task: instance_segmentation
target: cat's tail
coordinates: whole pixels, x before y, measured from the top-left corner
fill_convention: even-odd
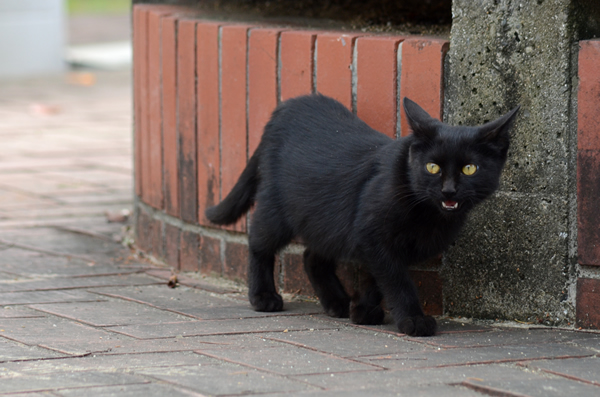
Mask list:
[[[247,212],[254,203],[258,183],[259,148],[250,159],[246,167],[231,191],[218,205],[210,207],[205,211],[205,215],[212,223],[222,225],[227,225],[235,223],[239,218]]]

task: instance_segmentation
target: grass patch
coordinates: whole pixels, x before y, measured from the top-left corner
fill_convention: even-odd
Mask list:
[[[67,0],[67,7],[69,15],[78,14],[122,14],[129,13],[131,9],[131,0]]]

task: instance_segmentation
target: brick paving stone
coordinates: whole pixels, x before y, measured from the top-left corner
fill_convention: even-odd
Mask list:
[[[85,277],[57,278],[38,280],[16,283],[6,284],[0,283],[0,293],[11,292],[40,291],[45,291],[65,289],[71,289],[86,288],[104,286],[119,286],[142,285],[150,285],[159,283],[157,280],[148,276],[139,274],[121,275],[97,277]]]
[[[146,379],[134,375],[114,373],[88,372],[64,373],[55,372],[50,376],[36,376],[38,375],[5,377],[2,381],[2,393],[19,392],[31,392],[57,390],[71,388],[79,388],[103,385],[119,385],[138,384],[149,383]]]
[[[4,370],[25,374],[42,374],[56,372],[76,372],[85,371],[114,372],[123,369],[131,371],[142,368],[160,368],[196,365],[217,365],[221,363],[214,359],[190,351],[186,352],[149,353],[129,354],[94,354],[83,357],[70,358],[66,357],[62,359],[33,361],[7,363],[3,365]]]
[[[217,320],[193,321],[165,323],[149,325],[150,324],[112,327],[106,329],[140,339],[148,339],[164,337],[214,335],[221,335],[247,333],[257,333],[274,332],[287,330],[291,331],[315,329],[332,329],[337,327],[333,324],[319,321],[311,316],[305,317],[300,317],[296,316],[290,317],[277,316],[266,318],[257,318]]]
[[[64,291],[49,290],[45,291],[8,292],[0,292],[0,305],[20,305],[42,303],[77,302],[85,302],[103,300],[103,297],[86,292],[82,290],[72,290]]]
[[[432,346],[444,348],[465,347],[475,347],[507,345],[541,344],[561,342],[569,342],[575,340],[593,338],[594,334],[579,333],[571,331],[534,329],[522,329],[498,328],[487,332],[479,332],[449,333],[440,335],[435,338],[424,339],[422,338],[409,338],[412,340],[421,342]]]
[[[356,358],[361,361],[382,366],[388,369],[404,369],[452,366],[518,362],[524,362],[532,359],[549,358],[584,357],[594,355],[593,351],[564,344],[548,344],[544,345],[502,346],[471,348],[428,350],[412,352],[384,354]]]
[[[45,249],[66,254],[81,255],[105,254],[109,256],[119,251],[126,251],[118,243],[99,239],[92,236],[76,233],[49,227],[51,228],[21,229],[6,229],[0,232],[0,238],[5,243],[10,243],[26,245],[34,248]]]
[[[88,344],[90,348],[100,339],[110,340],[112,335],[105,331],[75,322],[55,317],[48,316],[39,318],[3,319],[2,329],[4,330],[1,334],[3,337],[29,345],[37,345],[52,348],[54,348],[54,344],[61,344],[65,342],[75,342],[81,345]],[[69,354],[79,354],[95,350],[93,349],[83,349],[75,352],[71,351],[67,352]],[[40,330],[44,330],[43,334]]]
[[[45,317],[45,315],[25,306],[5,306],[2,308],[0,308],[0,319],[11,318],[34,318]]]
[[[31,360],[64,357],[64,354],[60,354],[52,351],[34,346],[29,346],[16,342],[2,338],[0,338],[0,363],[5,363],[10,361],[23,360]],[[0,371],[5,371],[3,367]],[[1,330],[0,335],[2,335]]]
[[[597,334],[593,334],[589,337],[584,339],[576,339],[571,342],[572,343],[578,346],[585,347],[593,350],[598,353],[600,353],[600,336]]]
[[[221,349],[217,351],[199,351],[207,356],[232,362],[253,368],[257,368],[262,370],[281,375],[322,374],[350,371],[361,371],[381,369],[379,366],[367,363],[360,363],[356,361],[342,358],[300,347],[281,346],[262,349],[258,348],[250,349]]]
[[[52,255],[15,248],[10,248],[3,251],[0,257],[0,266],[2,270],[23,277],[35,278],[36,277],[54,277],[114,274],[125,274],[141,271],[138,269],[119,269],[113,265],[103,264],[97,264],[79,259]]]
[[[171,385],[151,383],[152,384],[111,386],[99,387],[87,387],[85,390],[85,397],[107,397],[105,396],[134,397],[140,396],[149,397],[162,397],[166,396],[173,397],[190,397],[194,396],[203,397],[200,395]],[[73,396],[77,397],[81,396],[82,389],[71,389],[69,390],[61,390],[53,393],[57,395],[66,397]],[[26,397],[31,397],[28,393]]]
[[[507,396],[551,397],[576,396],[597,396],[600,390],[597,386],[587,384],[566,379],[545,379],[542,381],[539,379],[508,379],[484,381],[476,379],[470,379],[461,384],[488,395]]]
[[[354,372],[330,374],[302,375],[292,377],[296,379],[301,380],[318,387],[329,389],[360,391],[368,390],[374,387],[390,390],[404,390],[404,388],[425,386],[458,384],[471,378],[504,381],[509,379],[518,380],[526,380],[533,379],[538,382],[547,381],[546,377],[526,372],[519,368],[501,365],[488,365],[484,366],[469,366],[406,370],[383,370]]]
[[[97,327],[113,327],[118,325],[151,324],[165,322],[193,321],[192,319],[184,316],[158,309],[145,305],[133,302],[123,302],[112,299],[98,302],[81,302],[31,305],[30,307],[39,311],[66,318]]]
[[[150,368],[135,372],[141,374],[172,383],[203,393],[211,395],[224,395],[258,393],[284,392],[288,393],[306,390],[315,390],[315,388],[302,382],[250,369],[243,366],[232,364],[225,364],[217,366],[193,366],[175,367],[167,369]]]
[[[141,286],[134,287],[99,289],[95,291],[102,295],[129,300],[150,305],[159,308],[206,320],[233,319],[252,317],[286,316],[300,314],[321,313],[320,306],[308,303],[292,302],[286,303],[286,310],[282,312],[257,312],[251,309],[248,303],[235,299],[231,299],[208,292],[192,288],[181,287],[174,289],[163,286]]]
[[[264,335],[263,338],[287,342],[299,346],[304,346],[308,348],[342,357],[355,357],[377,355],[387,355],[401,353],[403,354],[430,351],[434,349],[425,345],[406,341],[402,338],[387,334],[364,331],[359,331],[352,329],[337,329],[333,330],[281,333]],[[363,361],[368,362],[370,358],[366,357]],[[378,364],[373,360],[374,364]]]
[[[369,385],[368,388],[357,390],[324,390],[296,393],[294,395],[305,397],[311,396],[318,397],[322,396],[333,397],[378,396],[384,397],[391,396],[396,397],[400,395],[426,397],[435,397],[439,396],[448,397],[482,397],[483,395],[475,391],[459,385],[444,385],[422,386],[414,386],[402,387],[402,389],[387,389],[373,385]],[[269,394],[269,397],[284,397],[288,395],[283,393]]]
[[[524,363],[523,365],[534,370],[540,370],[552,374],[572,379],[591,383],[597,386],[600,386],[600,357],[592,357],[580,359],[546,360],[536,361],[528,363]]]

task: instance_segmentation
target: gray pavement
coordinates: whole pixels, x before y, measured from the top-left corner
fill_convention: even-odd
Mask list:
[[[98,72],[91,75],[71,75],[0,83],[0,302],[0,395],[31,396],[158,396],[243,395],[412,396],[600,396],[600,333],[542,328],[523,324],[511,327],[440,318],[440,334],[430,338],[413,338],[397,333],[391,324],[378,327],[361,327],[327,317],[315,302],[288,301],[285,312],[270,314],[251,311],[242,288],[231,283],[190,274],[180,274],[178,288],[166,287],[172,270],[142,257],[124,244],[131,240],[128,221],[107,223],[107,212],[113,217],[132,209],[131,106],[130,76],[128,72]]]

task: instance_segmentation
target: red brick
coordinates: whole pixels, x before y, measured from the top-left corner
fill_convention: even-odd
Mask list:
[[[225,260],[223,266],[223,272],[224,276],[235,280],[246,281],[247,276],[248,258],[248,246],[244,244],[232,242],[227,242],[225,250]]]
[[[577,187],[578,217],[578,260],[581,265],[600,266],[600,206],[598,206],[597,201],[600,196],[600,159],[600,150],[579,150],[577,158]]]
[[[312,93],[314,84],[313,78],[315,41],[317,36],[316,32],[304,31],[290,31],[281,33],[280,42],[280,86],[281,101],[298,96]]]
[[[147,183],[143,183],[143,194],[146,199],[148,204],[158,209],[163,209],[162,154],[162,133],[161,92],[161,72],[160,21],[163,13],[156,11],[150,11],[148,17],[148,112],[147,145],[146,150],[143,154],[146,160],[144,171],[148,176]]]
[[[577,326],[590,329],[600,329],[600,280],[596,279],[583,278],[579,278],[577,284],[576,309],[576,314]]]
[[[405,40],[401,45],[401,78],[400,99],[407,97],[416,102],[433,117],[441,119],[443,102],[443,64],[445,55],[448,49],[448,42],[440,39],[419,39],[411,38]],[[409,134],[409,128],[404,111],[401,105],[401,133],[403,137]]]
[[[148,231],[150,227],[150,217],[147,213],[140,209],[137,214],[135,230],[136,240],[136,245],[140,250],[144,252],[148,252],[151,246]]]
[[[221,240],[218,239],[200,235],[199,240],[200,244],[199,249],[199,269],[202,274],[211,275],[216,275],[221,276],[223,272],[223,269],[221,261]]]
[[[163,258],[163,225],[161,221],[155,219],[149,214],[141,210],[138,215],[136,229],[137,246],[144,252],[152,255],[158,258]]]
[[[365,37],[357,39],[356,45],[357,60],[357,93],[356,106],[357,115],[371,127],[395,139],[397,130],[397,97],[398,45],[404,39],[400,37]]]
[[[198,210],[199,222],[204,225],[210,224],[203,213],[208,207],[218,204],[220,188],[219,166],[220,162],[219,139],[219,39],[219,23],[200,21],[197,26],[197,116],[197,130],[198,176],[197,180],[198,190]]]
[[[431,271],[411,270],[410,274],[413,281],[417,287],[420,301],[425,313],[429,315],[439,315],[443,314],[443,294],[441,277],[437,271]]]
[[[303,254],[284,253],[282,261],[283,285],[283,290],[288,293],[310,296],[314,296],[316,295],[305,272],[303,262]]]
[[[147,122],[146,118],[148,113],[147,91],[148,87],[148,60],[147,58],[148,46],[147,36],[148,32],[148,13],[144,8],[136,5],[133,10],[133,65],[134,74],[133,78],[134,90],[134,119],[135,123],[134,132],[134,142],[135,194],[142,198],[143,180],[145,176],[143,172],[144,167],[142,163],[145,140]]]
[[[349,109],[352,109],[352,67],[354,42],[358,35],[335,33],[320,33],[317,37],[316,45],[317,55],[317,70],[316,74],[317,86],[317,92],[333,98],[339,101]]]
[[[180,237],[180,230],[176,227],[169,224],[164,224],[164,259],[168,265],[175,269],[179,269],[179,259]]]
[[[247,118],[246,99],[247,34],[249,27],[240,25],[221,26],[221,173],[221,197],[225,197],[230,192],[246,165],[247,159]],[[246,231],[246,218],[242,217],[236,224],[224,228],[231,230],[242,232]]]
[[[170,215],[179,217],[180,213],[179,196],[178,144],[177,123],[177,49],[176,37],[177,17],[166,17],[161,20],[161,38],[162,100],[163,142],[163,167],[165,211]]]
[[[600,98],[600,74],[598,68],[600,61],[600,40],[590,40],[588,41],[580,41],[580,45],[578,69],[579,78],[578,101],[578,148],[581,150],[600,150],[600,108],[598,105],[598,98]]]
[[[264,128],[277,104],[277,51],[280,29],[268,29],[251,29],[248,41],[248,151],[249,157],[253,154],[259,144]]]
[[[157,76],[160,80],[160,64],[159,60],[160,52],[159,21],[161,17],[176,12],[184,12],[185,8],[177,6],[170,6],[138,4],[133,7],[134,55],[134,110],[135,130],[134,134],[135,192],[145,202],[158,208],[162,206],[162,145],[153,148],[151,140],[155,141],[158,135],[157,130],[161,125],[152,122],[160,118],[160,112],[152,114],[150,110],[160,107],[160,85],[156,86]],[[152,27],[149,27],[149,14],[152,14]],[[160,161],[153,163],[151,156],[157,157]],[[153,62],[149,62],[152,57]]]
[[[198,265],[199,251],[199,237],[196,233],[188,231],[183,230],[181,231],[180,248],[180,271],[198,271],[199,267]]]
[[[180,20],[178,26],[177,47],[178,113],[178,121],[180,158],[181,192],[181,217],[185,222],[196,223],[198,218],[197,213],[197,181],[196,104],[196,20]]]

